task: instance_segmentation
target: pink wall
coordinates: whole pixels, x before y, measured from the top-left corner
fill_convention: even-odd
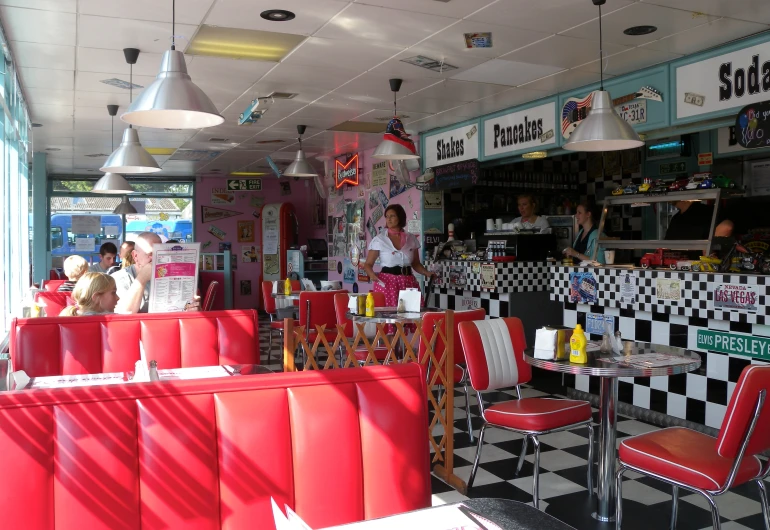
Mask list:
[[[313,211],[316,206],[317,195],[312,181],[308,179],[295,180],[286,178],[278,179],[272,176],[262,176],[262,191],[234,191],[231,197],[225,195],[223,199],[212,195],[213,188],[226,188],[226,177],[203,177],[196,185],[196,240],[201,242],[204,247],[202,252],[218,252],[220,242],[230,242],[234,260],[238,262],[235,270],[234,305],[238,309],[262,307],[260,284],[262,265],[261,253],[258,262],[243,262],[242,247],[246,245],[261,248],[261,218],[256,218],[254,214],[260,214],[263,204],[286,202],[294,205],[299,224],[299,243],[305,245],[308,238],[326,238],[326,227],[317,227],[313,220]],[[239,213],[224,219],[203,223],[201,211],[203,206]],[[254,221],[254,242],[238,242],[238,221]],[[251,295],[240,295],[241,280],[251,280]],[[212,225],[225,233],[221,240],[208,231]],[[281,183],[288,183],[290,187],[290,195],[282,195]]]
[[[330,195],[328,199],[328,215],[335,216],[342,215],[339,213],[335,213],[333,209],[337,202],[347,199],[354,201],[361,199],[365,200],[364,216],[365,222],[371,218],[372,212],[377,208],[371,208],[369,200],[370,193],[378,194],[381,188],[388,198],[388,204],[401,204],[407,213],[407,220],[421,219],[421,209],[422,193],[414,188],[410,188],[394,197],[390,198],[390,181],[392,172],[388,170],[388,185],[371,187],[372,165],[382,161],[370,157],[375,149],[359,152],[359,166],[361,170],[360,184],[336,195]],[[337,272],[336,263],[344,261],[346,256],[339,255],[337,256],[329,255],[330,262],[334,261],[334,270],[329,272],[329,280],[343,280],[343,275]],[[356,282],[359,292],[368,292],[371,288],[371,284],[368,280],[360,282],[356,276]],[[377,229],[385,226],[384,215],[374,224]],[[353,283],[343,283],[344,288],[353,291]],[[367,248],[371,238],[369,231],[365,229]],[[362,264],[366,257],[366,251],[361,257]],[[420,234],[415,234],[418,238],[422,243]],[[375,265],[375,271],[379,270],[379,265]]]

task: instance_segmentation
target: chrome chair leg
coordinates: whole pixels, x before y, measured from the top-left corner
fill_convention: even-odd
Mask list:
[[[520,454],[515,472],[515,476],[519,476],[521,472],[526,455],[528,447],[528,443],[529,435],[525,435],[522,441],[522,446]]]
[[[475,475],[479,464],[483,441],[484,434],[487,427],[487,423],[484,423],[481,428],[478,438],[478,444],[473,466],[471,472],[469,479],[467,483],[467,489],[470,490],[472,486],[475,479]]]
[[[710,505],[712,514],[712,520],[713,530],[721,530],[721,524],[719,512],[718,508],[715,501],[713,497],[704,491],[698,490],[694,490],[696,491],[705,497]]]
[[[268,359],[268,363],[269,365],[272,357],[273,332],[272,328],[270,328],[269,333],[269,338]]]
[[[675,530],[677,522],[678,509],[679,491],[679,487],[675,485],[672,485],[672,511],[670,525],[670,530]]]
[[[470,398],[468,385],[467,380],[467,376],[464,379],[464,389],[466,404],[466,417],[470,442],[474,443],[475,439],[474,438],[472,424],[471,420],[470,405]]]
[[[540,443],[537,436],[532,435],[532,439],[534,450],[534,460],[533,483],[533,506],[537,509],[539,509],[539,471],[540,449]]]
[[[765,526],[766,530],[770,530],[770,508],[768,505],[768,499],[766,486],[763,480],[761,478],[756,481],[759,489],[762,512]]]
[[[622,464],[623,463],[618,463],[618,469],[616,475],[616,509],[615,526],[616,530],[621,530],[622,518],[622,477],[626,469]]]
[[[588,458],[587,481],[587,487],[590,499],[593,495],[593,471],[594,449],[594,430],[593,425],[590,421],[587,426],[588,428],[588,436],[589,434],[588,442],[589,446],[588,451]]]

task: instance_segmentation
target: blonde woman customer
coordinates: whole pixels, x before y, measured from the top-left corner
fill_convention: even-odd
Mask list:
[[[68,279],[56,290],[59,292],[72,292],[78,280],[88,271],[89,265],[87,261],[82,256],[76,255],[72,255],[65,259],[63,266],[64,272]]]
[[[72,298],[76,305],[65,308],[58,316],[81,316],[107,314],[113,313],[118,300],[116,281],[108,274],[90,272],[85,274],[78,280],[72,293]]]

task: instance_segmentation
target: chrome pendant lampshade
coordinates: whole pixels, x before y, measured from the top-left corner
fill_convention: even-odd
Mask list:
[[[166,51],[162,58],[160,69],[155,81],[143,91],[136,101],[131,104],[127,112],[120,116],[123,121],[141,127],[176,129],[197,129],[219,125],[224,122],[215,105],[201,89],[193,83],[187,71],[184,55],[181,51],[176,51],[174,43],[175,17],[175,2],[172,2],[172,42],[171,49]]]
[[[129,214],[133,214],[138,213],[136,209],[129,201],[127,196],[124,196],[121,202],[115,209],[112,213],[122,215]]]
[[[145,174],[158,172],[162,170],[155,160],[142,146],[139,140],[138,132],[130,125],[124,132],[122,141],[118,149],[114,151],[107,160],[101,171],[107,172],[129,174]],[[132,70],[140,51],[133,48],[125,48],[124,53],[127,62],[131,65],[130,84],[130,97],[132,100],[132,89],[133,85]]]
[[[94,193],[113,194],[119,194],[134,193],[134,190],[125,178],[118,174],[114,173],[106,173],[96,183],[91,191]]]
[[[299,149],[296,154],[295,160],[284,170],[282,174],[289,177],[313,177],[317,176],[317,172],[308,161],[302,148],[301,137],[304,133],[306,129],[306,125],[298,125],[297,130],[299,135],[298,139],[299,143]]]
[[[402,79],[390,79],[389,81],[391,90],[394,94],[394,116],[388,124],[382,141],[375,150],[371,157],[382,160],[398,160],[419,159],[414,143],[406,132],[403,125],[397,114],[397,94],[402,84]]]
[[[607,0],[592,0],[593,4],[599,7],[600,79],[600,89],[593,92],[591,107],[585,119],[580,122],[563,147],[565,150],[589,152],[622,150],[640,147],[645,144],[632,127],[615,112],[609,92],[604,90],[603,83],[603,61],[601,7]]]

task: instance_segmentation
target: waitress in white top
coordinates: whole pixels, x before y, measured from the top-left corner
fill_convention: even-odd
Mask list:
[[[520,216],[514,219],[513,224],[519,223],[524,229],[537,229],[542,234],[547,234],[551,233],[551,228],[548,222],[544,217],[536,215],[536,203],[532,195],[527,194],[523,195],[519,195],[517,199],[517,204]]]
[[[396,204],[388,206],[384,213],[387,231],[381,233],[372,239],[369,245],[367,257],[364,269],[373,283],[373,292],[384,292],[387,306],[395,307],[398,303],[398,297],[400,290],[408,288],[419,288],[418,283],[412,273],[414,271],[429,278],[436,274],[429,271],[420,263],[419,256],[420,243],[415,236],[404,231],[406,224],[406,214],[402,206]],[[379,275],[374,273],[373,267],[378,256],[381,264],[381,269]]]

